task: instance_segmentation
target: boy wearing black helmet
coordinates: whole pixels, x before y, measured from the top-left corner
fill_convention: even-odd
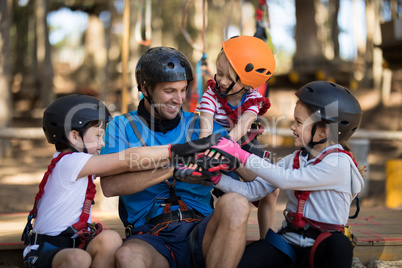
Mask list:
[[[283,158],[274,165],[257,156],[243,150],[231,139],[221,138],[220,142],[211,148],[236,163],[242,163],[246,169],[255,172],[254,180],[247,182],[235,181],[223,173],[210,178],[217,188],[225,192],[240,192],[251,201],[259,200],[277,188],[284,189],[289,199],[284,213],[285,217],[281,228],[276,233],[270,229],[265,238],[248,245],[238,267],[351,267],[353,251],[349,229],[345,228],[348,220],[350,205],[364,185],[362,176],[363,170],[359,168],[345,142],[359,127],[362,111],[358,102],[348,89],[330,82],[316,81],[307,84],[297,91],[295,95],[299,98],[294,111],[294,122],[291,127],[294,137],[294,144],[302,149]]]
[[[119,154],[99,155],[99,151],[104,144],[103,139],[106,123],[111,116],[105,105],[95,98],[88,96],[75,94],[62,97],[53,102],[44,112],[43,121],[43,129],[48,142],[55,145],[56,149],[53,159],[39,187],[34,206],[28,217],[28,222],[22,237],[27,246],[24,252],[24,262],[27,267],[58,267],[62,265],[69,267],[115,267],[115,252],[122,244],[122,240],[118,233],[111,230],[103,230],[101,224],[91,224],[90,211],[96,190],[93,181],[97,175],[102,176],[136,170],[139,166],[132,164],[130,156],[146,155],[149,163],[143,162],[150,169],[155,168],[157,164],[156,159],[164,159],[169,162],[169,146],[161,146],[150,149],[142,148],[130,148]],[[31,219],[35,219],[32,227]]]
[[[174,180],[172,169],[168,171],[158,169],[151,172],[136,172],[135,176],[128,174],[124,179],[122,176],[101,178],[102,189],[106,196],[120,196],[119,215],[126,228],[127,239],[123,245],[116,253],[117,264],[121,267],[185,267],[198,266],[235,267],[240,259],[245,246],[245,234],[249,207],[246,199],[235,193],[226,195],[221,198],[214,209],[212,204],[211,187],[198,184],[191,184]],[[199,139],[199,120],[193,120],[193,114],[182,111],[182,105],[186,95],[186,91],[193,79],[192,65],[185,56],[174,48],[156,47],[148,50],[142,54],[137,64],[136,73],[138,88],[145,97],[140,103],[137,111],[133,111],[121,116],[115,117],[106,130],[105,146],[101,153],[115,153],[130,147],[151,148],[156,145],[183,143],[184,141]],[[214,132],[228,133],[220,126],[214,125]]]

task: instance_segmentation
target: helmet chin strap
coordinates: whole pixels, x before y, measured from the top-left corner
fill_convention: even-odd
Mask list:
[[[320,141],[314,142],[313,139],[314,136],[317,128],[317,123],[314,123],[314,124],[311,131],[311,137],[310,141],[307,146],[307,148],[304,147],[300,150],[302,150],[302,155],[305,156],[309,155],[309,151],[315,147],[313,146],[317,146],[316,145],[325,143],[328,139],[328,138],[321,139]]]
[[[216,80],[216,75],[215,73],[214,79],[215,83],[215,87],[216,91],[221,98],[227,98],[229,96],[235,95],[246,89],[244,87],[236,93],[228,94],[228,92],[230,92],[239,79],[238,76],[236,82],[232,82],[231,84],[224,93],[221,92],[219,84]]]

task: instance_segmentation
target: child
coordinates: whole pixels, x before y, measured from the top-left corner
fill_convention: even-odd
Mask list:
[[[295,121],[291,127],[294,135],[294,144],[302,149],[281,159],[275,166],[264,160],[241,149],[238,144],[228,139],[222,138],[219,144],[211,147],[233,162],[239,161],[249,170],[253,171],[257,176],[252,182],[238,182],[223,174],[211,178],[216,187],[226,192],[234,191],[242,194],[252,201],[260,199],[273,191],[276,187],[284,189],[289,199],[284,215],[285,219],[277,234],[269,229],[266,237],[247,246],[239,267],[281,267],[291,265],[298,267],[351,267],[353,252],[353,247],[345,229],[348,219],[351,204],[364,185],[362,176],[363,170],[358,168],[345,142],[356,130],[360,123],[362,113],[359,103],[346,88],[330,82],[318,81],[307,84],[295,93],[299,99],[294,110]]]
[[[230,131],[229,135],[236,141],[237,141],[244,137],[257,116],[265,114],[270,105],[269,99],[261,95],[256,89],[268,82],[274,71],[276,63],[272,52],[267,44],[259,38],[248,36],[238,36],[223,42],[222,49],[218,55],[216,61],[216,65],[217,71],[215,77],[215,81],[209,80],[207,90],[203,95],[201,102],[196,111],[199,111],[201,115],[201,131],[200,138],[210,135],[212,132],[212,121],[215,120]],[[273,228],[276,203],[279,193],[279,189],[260,201],[258,207],[258,218],[260,233],[265,234],[268,228]],[[257,129],[253,129],[256,134],[260,134],[262,129],[257,124]],[[256,140],[251,139],[252,149],[257,144]]]
[[[208,87],[207,91],[203,94],[202,99],[196,111],[200,112],[201,118],[201,131],[200,138],[208,136],[212,133],[212,122],[215,120],[229,131],[232,138],[237,141],[244,136],[257,116],[265,114],[270,105],[269,99],[264,97],[260,94],[255,89],[267,82],[273,74],[275,67],[275,59],[270,49],[266,43],[259,38],[248,36],[237,36],[223,42],[221,52],[217,55],[216,65],[217,71],[215,77],[215,81],[211,80],[207,81]]]
[[[27,246],[24,251],[24,263],[30,267],[57,267],[61,266],[72,267],[115,267],[114,253],[122,244],[122,240],[119,234],[111,230],[103,230],[100,224],[91,224],[90,211],[92,202],[96,191],[93,182],[96,176],[105,176],[128,171],[133,171],[140,167],[133,162],[130,155],[134,153],[138,156],[146,156],[147,161],[138,161],[151,169],[156,167],[157,159],[165,159],[169,162],[169,150],[168,145],[149,148],[130,148],[121,153],[106,155],[98,155],[101,148],[104,144],[103,139],[106,122],[111,115],[104,104],[93,97],[82,95],[69,95],[56,100],[45,110],[43,120],[43,128],[48,142],[55,145],[57,151],[40,185],[40,190],[35,199],[35,205],[28,218],[28,224],[23,234],[23,238]],[[32,233],[31,221],[35,217]],[[162,182],[168,178],[161,178]]]

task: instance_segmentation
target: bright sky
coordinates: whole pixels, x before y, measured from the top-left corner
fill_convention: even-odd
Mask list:
[[[281,51],[289,55],[293,54],[295,50],[294,32],[294,26],[296,22],[294,0],[271,0],[268,2],[270,11],[271,33],[272,39],[277,51]],[[74,12],[67,8],[63,8],[57,11],[50,12],[48,16],[48,22],[51,27],[49,39],[51,44],[56,44],[64,39],[68,36],[69,43],[78,41],[83,31],[87,30],[88,16],[86,13],[79,11]],[[364,0],[351,1],[349,0],[341,0],[341,7],[338,20],[341,33],[339,37],[340,43],[341,57],[347,59],[354,59],[356,51],[356,42],[352,27],[350,27],[350,21],[357,21],[364,26],[360,28],[365,30],[365,15]],[[120,0],[115,2],[116,9],[120,10],[124,5],[124,1]],[[106,23],[111,18],[109,14],[103,13],[101,19]],[[366,33],[362,33],[364,39]],[[25,0],[18,0],[21,2],[27,1]],[[353,6],[351,5],[357,5],[357,8]],[[356,10],[360,11],[356,14]]]

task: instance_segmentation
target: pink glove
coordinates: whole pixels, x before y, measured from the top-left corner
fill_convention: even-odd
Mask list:
[[[237,166],[236,163],[240,162],[244,165],[246,165],[246,163],[251,154],[245,150],[241,149],[240,145],[236,142],[229,136],[221,137],[217,145],[211,146],[210,148],[221,154],[232,162],[234,166]]]
[[[219,174],[211,178],[210,181],[215,185],[220,181],[221,177],[221,173],[219,173]]]

